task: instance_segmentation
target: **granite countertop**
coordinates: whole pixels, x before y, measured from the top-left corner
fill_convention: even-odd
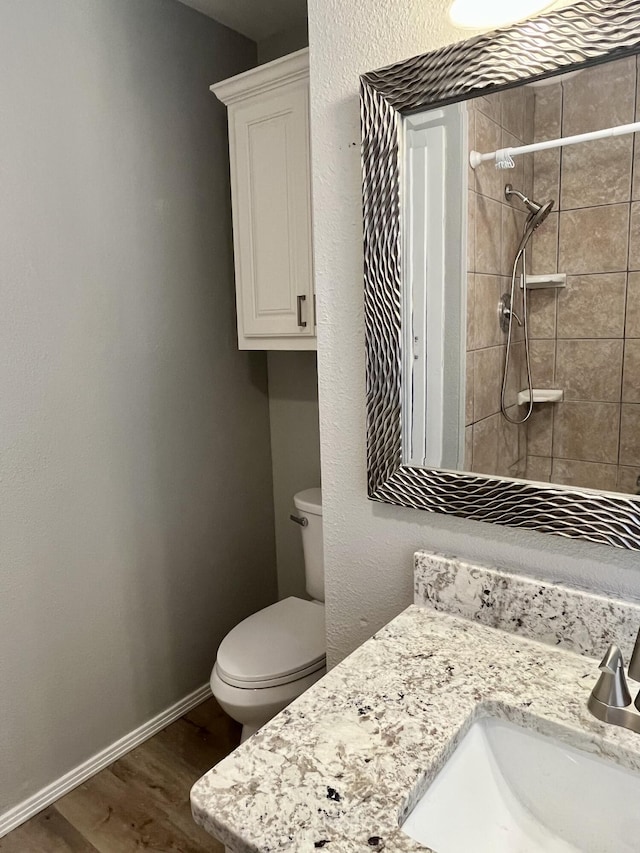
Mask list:
[[[598,674],[596,660],[474,622],[412,605],[194,785],[191,796],[194,819],[233,851],[341,851],[428,851],[403,833],[398,827],[476,718],[489,715],[498,716],[614,760],[631,769],[640,771],[640,739],[638,735],[597,721],[587,710],[586,701]]]

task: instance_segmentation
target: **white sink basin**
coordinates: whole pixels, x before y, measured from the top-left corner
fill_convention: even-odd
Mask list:
[[[402,826],[402,830],[415,840],[439,853],[627,853],[640,851],[640,776],[613,763],[515,725],[493,718],[485,718],[474,723],[455,751]]]

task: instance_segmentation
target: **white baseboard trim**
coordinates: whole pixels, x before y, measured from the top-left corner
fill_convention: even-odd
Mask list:
[[[0,816],[0,838],[5,835],[91,777],[154,735],[212,695],[208,682],[139,727],[115,742]]]

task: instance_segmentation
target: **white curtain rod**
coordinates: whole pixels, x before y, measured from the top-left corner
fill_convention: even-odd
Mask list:
[[[495,160],[495,168],[502,169],[514,168],[515,164],[512,157],[518,155],[567,146],[590,141],[640,132],[640,121],[630,124],[622,125],[597,131],[516,147],[502,149],[489,153],[482,154],[476,151],[470,151],[470,165],[475,169],[484,161]]]

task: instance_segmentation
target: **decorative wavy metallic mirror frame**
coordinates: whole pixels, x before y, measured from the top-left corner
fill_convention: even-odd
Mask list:
[[[632,497],[614,496],[482,475],[410,467],[402,464],[402,286],[400,212],[400,132],[402,114],[458,101],[536,79],[637,53],[640,49],[640,0],[616,2],[585,0],[566,9],[392,65],[361,76],[361,98],[367,372],[368,494],[372,500],[603,543],[617,547],[640,550],[640,501]]]

